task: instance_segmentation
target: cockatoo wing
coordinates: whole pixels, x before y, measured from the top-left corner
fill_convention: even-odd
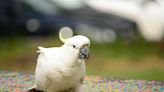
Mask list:
[[[38,49],[40,50],[36,51],[40,53],[38,57],[37,62],[35,73],[35,82],[40,84],[39,85],[39,87],[37,83],[36,85],[36,89],[38,90],[39,89],[43,89],[44,86],[44,89],[46,89],[49,83],[49,81],[47,77],[45,76],[46,72],[45,74],[46,70],[45,72],[46,67],[45,69],[46,65],[45,61],[46,62],[47,62],[46,55],[46,48],[39,46]]]

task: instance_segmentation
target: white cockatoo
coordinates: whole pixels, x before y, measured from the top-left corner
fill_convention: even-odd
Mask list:
[[[35,74],[35,81],[36,85],[28,92],[40,92],[38,91],[45,92],[79,92],[80,86],[82,82],[85,75],[86,68],[85,63],[86,59],[88,59],[89,55],[89,51],[90,41],[86,36],[80,35],[72,36],[73,33],[71,29],[67,27],[65,27],[60,30],[59,35],[60,40],[65,44],[60,47],[54,47],[50,48],[38,47],[39,49],[38,53],[39,52],[40,53],[38,57],[37,62]],[[62,38],[65,36],[67,36],[67,38]]]

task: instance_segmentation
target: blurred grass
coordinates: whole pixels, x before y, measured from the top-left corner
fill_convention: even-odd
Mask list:
[[[87,75],[93,75],[106,76],[124,78],[148,79],[164,80],[164,55],[163,48],[159,47],[158,43],[151,43],[139,38],[137,41],[131,43],[127,43],[121,40],[119,40],[113,43],[103,44],[97,44],[93,42],[91,44],[91,56],[88,62],[87,63]],[[38,46],[51,47],[57,46],[61,46],[62,44],[56,36],[42,37],[29,37],[17,36],[14,36],[10,37],[4,37],[0,38],[1,43],[0,48],[0,70],[4,70],[21,71],[25,72],[34,73],[35,69],[37,55],[36,51]]]

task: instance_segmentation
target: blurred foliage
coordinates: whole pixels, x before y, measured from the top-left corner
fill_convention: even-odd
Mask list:
[[[158,43],[154,43],[148,42],[139,37],[138,40],[131,42],[126,42],[122,40],[118,39],[116,42],[112,43],[106,43],[98,44],[94,42],[91,43],[91,56],[89,60],[87,62],[87,75],[94,75],[109,76],[123,78],[130,78],[145,79],[149,79],[164,80],[164,54],[163,50],[164,48],[161,48]],[[35,36],[27,36],[25,37],[21,36],[1,37],[0,39],[1,43],[0,48],[0,70],[4,70],[19,71],[34,73],[35,69],[37,55],[36,51],[38,46],[51,47],[57,46],[61,46],[62,44],[58,38],[54,35],[52,36],[47,36],[43,37]]]

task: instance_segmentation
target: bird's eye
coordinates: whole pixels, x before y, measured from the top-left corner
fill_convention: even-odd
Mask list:
[[[74,46],[73,44],[73,48],[76,48],[75,44]]]

